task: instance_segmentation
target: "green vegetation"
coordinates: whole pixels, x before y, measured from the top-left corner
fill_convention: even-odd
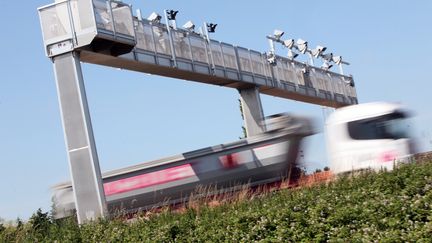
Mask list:
[[[205,203],[188,204],[186,211],[173,213],[168,210],[158,213],[146,213],[130,221],[120,219],[104,220],[79,227],[73,219],[58,221],[52,220],[47,213],[37,211],[28,222],[15,226],[0,226],[0,242],[175,242],[249,242],[258,241],[267,242],[312,241],[323,242],[327,241],[334,242],[432,242],[432,162],[424,163],[406,165],[390,173],[378,173],[364,172],[353,178],[346,176],[334,182],[306,188],[273,192],[258,196],[238,196],[236,200],[212,208]]]

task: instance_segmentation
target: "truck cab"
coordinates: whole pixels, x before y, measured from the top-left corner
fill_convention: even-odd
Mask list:
[[[413,144],[413,140],[410,135],[408,120],[410,116],[408,111],[400,104],[381,102],[375,102],[349,106],[337,109],[334,113],[329,116],[326,123],[326,137],[331,170],[336,174],[365,169],[381,170],[382,169],[391,170],[399,163],[409,161],[414,152]]]

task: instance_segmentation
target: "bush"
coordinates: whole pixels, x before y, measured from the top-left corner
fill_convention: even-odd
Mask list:
[[[59,221],[52,220],[47,213],[38,210],[30,219],[28,223],[21,223],[21,226],[0,228],[0,242],[176,242],[206,241],[211,242],[250,242],[254,241],[275,242],[303,241],[332,242],[381,241],[385,242],[406,241],[414,242],[418,241],[429,242],[432,229],[432,162],[402,166],[390,173],[361,172],[355,177],[344,176],[333,182],[300,189],[284,190],[232,201],[213,208],[205,204],[192,206],[179,213],[170,212],[168,209],[158,213],[147,212],[137,216],[131,223],[121,219],[102,220],[79,227],[74,219],[67,219]]]

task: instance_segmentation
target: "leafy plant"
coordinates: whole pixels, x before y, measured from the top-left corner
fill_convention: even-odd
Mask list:
[[[53,220],[48,213],[44,213],[39,209],[26,224],[19,219],[16,226],[0,226],[0,242],[213,242],[251,242],[255,241],[270,242],[375,242],[429,242],[432,231],[432,163],[423,161],[422,163],[405,165],[391,172],[375,172],[364,171],[355,176],[345,175],[332,182],[308,187],[254,194],[244,191],[215,205],[199,201],[186,207],[180,213],[164,209],[157,212],[144,212],[129,222],[121,218],[99,221],[79,226],[75,219]]]

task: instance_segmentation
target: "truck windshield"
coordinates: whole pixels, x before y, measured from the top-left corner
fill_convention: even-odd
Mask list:
[[[360,140],[379,139],[394,139],[409,138],[407,118],[406,114],[399,112],[395,112],[387,115],[364,119],[360,120],[352,121],[348,123],[348,130],[349,134],[352,139]]]

